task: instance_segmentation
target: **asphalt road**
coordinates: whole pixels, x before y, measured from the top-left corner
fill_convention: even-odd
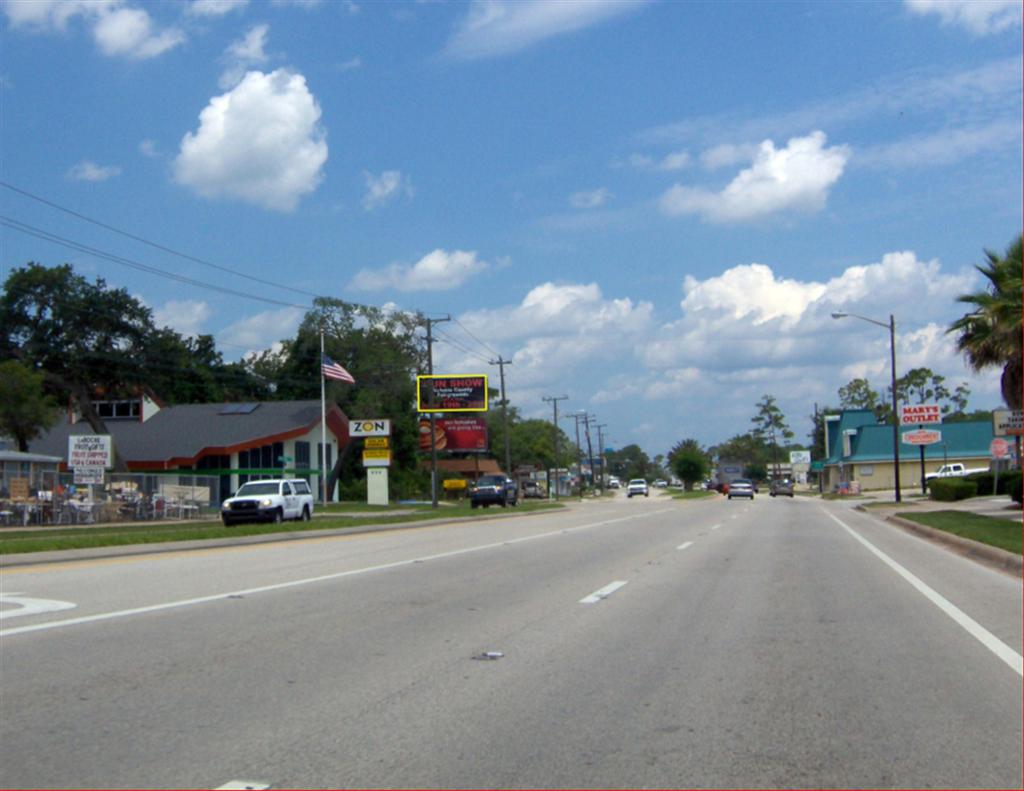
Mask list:
[[[784,499],[674,501],[653,496],[583,504],[563,512],[379,533],[0,570],[0,785],[7,787],[302,787],[1001,787],[1022,786],[1021,581],[973,563],[840,504]]]

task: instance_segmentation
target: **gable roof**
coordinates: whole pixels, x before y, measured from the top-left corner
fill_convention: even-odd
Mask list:
[[[254,408],[243,413],[231,409],[232,404],[190,404],[164,407],[146,422],[109,420],[106,425],[114,439],[117,452],[134,468],[190,466],[203,456],[228,454],[308,434],[321,422],[321,404],[319,400],[255,402]],[[61,423],[30,444],[33,452],[55,455],[66,458],[68,436],[95,433],[86,421],[73,424]],[[348,440],[348,419],[335,404],[328,406],[328,427],[341,444]]]

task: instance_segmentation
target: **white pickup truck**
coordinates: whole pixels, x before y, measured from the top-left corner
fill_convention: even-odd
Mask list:
[[[240,522],[263,521],[281,522],[286,519],[309,521],[312,517],[314,505],[312,492],[307,481],[303,479],[270,479],[249,482],[242,485],[234,496],[224,501],[221,508],[221,516],[225,527]]]
[[[988,472],[988,467],[978,468],[966,468],[964,464],[960,463],[953,463],[941,466],[936,472],[925,474],[925,480],[928,481],[937,478],[958,477],[962,477],[973,473]]]

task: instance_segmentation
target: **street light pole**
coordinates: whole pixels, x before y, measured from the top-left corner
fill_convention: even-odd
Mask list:
[[[559,445],[558,436],[559,432],[558,419],[558,401],[568,399],[567,395],[552,397],[542,397],[543,402],[551,402],[553,405],[553,423],[554,435],[553,439],[554,451],[554,499],[558,501],[558,496],[559,460],[558,462],[559,450]],[[549,493],[550,491],[550,478],[549,480]]]
[[[890,314],[888,323],[855,314],[842,312],[835,312],[831,314],[833,319],[849,317],[857,318],[888,329],[890,337],[892,411],[895,498],[895,502],[901,503],[900,468],[899,445],[899,419],[897,389],[896,362],[895,324],[894,315]]]

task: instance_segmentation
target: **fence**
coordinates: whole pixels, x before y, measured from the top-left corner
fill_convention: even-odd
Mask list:
[[[218,476],[174,473],[106,473],[101,484],[75,484],[73,472],[47,472],[11,488],[11,497],[0,502],[0,525],[56,525],[199,518],[219,511],[220,497]]]

